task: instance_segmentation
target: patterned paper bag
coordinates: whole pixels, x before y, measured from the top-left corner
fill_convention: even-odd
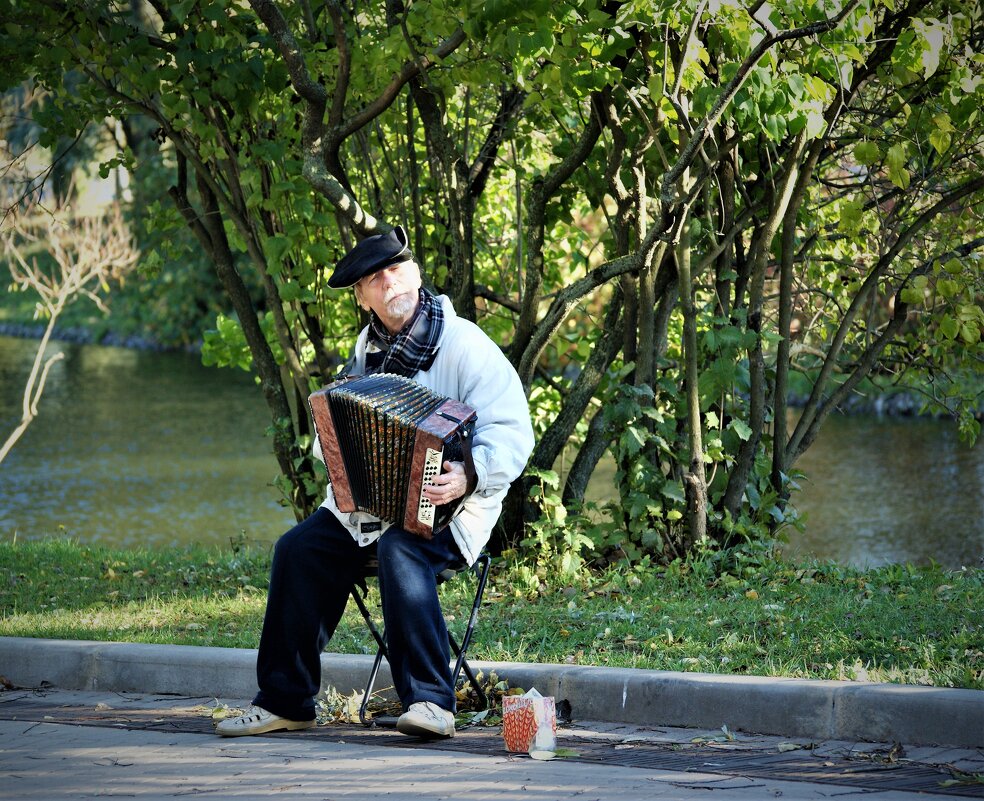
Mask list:
[[[521,696],[504,696],[502,700],[503,706],[503,737],[508,751],[519,753],[550,753],[556,750],[556,715],[554,697],[543,697],[535,688]]]

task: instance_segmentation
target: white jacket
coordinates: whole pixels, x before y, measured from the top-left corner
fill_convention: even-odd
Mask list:
[[[477,325],[457,316],[449,299],[442,295],[440,299],[445,318],[437,355],[430,369],[418,372],[413,379],[436,392],[462,402],[476,410],[477,422],[472,441],[472,453],[477,476],[476,490],[466,499],[451,524],[454,539],[468,564],[472,564],[488,542],[510,484],[522,473],[534,445],[534,439],[526,397],[517,373],[498,347]],[[327,497],[322,506],[332,511],[363,547],[376,540],[392,523],[362,512],[346,513],[338,510],[330,484]],[[364,373],[368,340],[368,327],[359,334],[355,349],[355,364],[351,374]],[[323,461],[320,444],[315,437],[314,455]]]

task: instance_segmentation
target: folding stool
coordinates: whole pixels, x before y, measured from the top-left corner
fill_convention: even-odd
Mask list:
[[[449,568],[437,575],[438,586],[462,573],[470,570],[475,572],[478,582],[467,626],[459,646],[449,628],[448,632],[449,646],[457,658],[452,675],[452,686],[456,687],[460,673],[464,670],[470,684],[478,696],[479,710],[488,709],[488,698],[465,656],[475,628],[492,560],[483,552],[471,567]],[[377,628],[366,606],[365,600],[368,590],[365,579],[378,576],[378,561],[372,558],[367,564],[361,581],[353,586],[351,594],[370,631],[378,646],[377,653],[368,679],[359,713],[360,721],[365,725],[387,725],[366,716],[374,685],[382,660],[387,654],[384,636]],[[388,725],[396,725],[394,721]]]

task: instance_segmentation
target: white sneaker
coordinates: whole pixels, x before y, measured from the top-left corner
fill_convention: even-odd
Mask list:
[[[453,714],[431,702],[418,702],[411,705],[406,713],[400,716],[397,722],[397,730],[404,734],[429,738],[440,737],[449,738],[454,736],[455,730],[455,723]]]
[[[283,718],[255,705],[251,705],[243,714],[235,718],[230,718],[219,722],[216,727],[216,733],[222,736],[240,736],[253,735],[282,730],[298,730],[311,728],[315,726],[315,720],[303,721],[296,721]]]

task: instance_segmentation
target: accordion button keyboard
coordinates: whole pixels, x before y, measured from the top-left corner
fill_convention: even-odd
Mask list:
[[[442,460],[442,452],[427,447],[423,471],[423,477],[421,495],[419,500],[417,517],[419,521],[429,525],[433,524],[435,507],[423,494],[423,488],[430,484],[432,480],[440,473]]]

